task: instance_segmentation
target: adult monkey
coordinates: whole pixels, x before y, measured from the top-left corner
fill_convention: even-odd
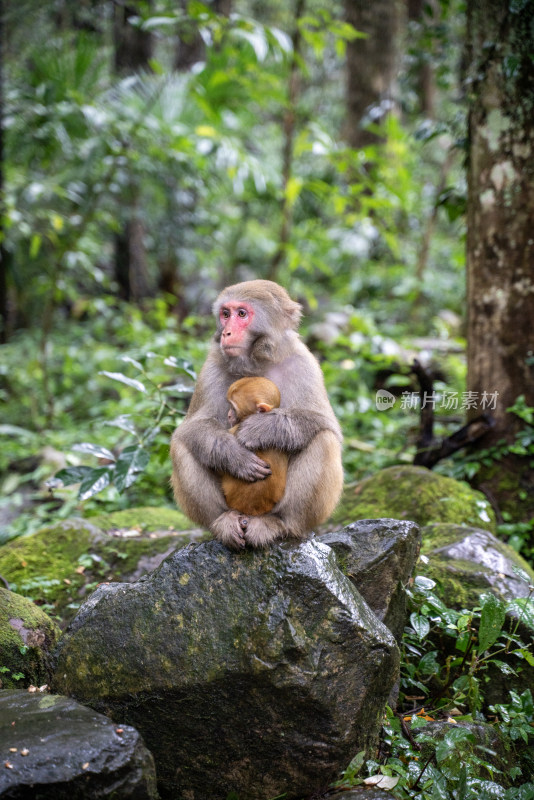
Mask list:
[[[172,437],[171,452],[173,463],[172,483],[177,503],[192,520],[210,529],[216,539],[237,551],[248,544],[254,547],[264,547],[276,540],[288,537],[302,538],[330,515],[339,499],[343,481],[341,458],[342,435],[327,396],[319,364],[296,333],[302,310],[279,284],[264,280],[254,280],[226,287],[212,306],[217,322],[217,330],[206,361],[199,376],[187,415]],[[221,488],[220,475],[225,472],[248,481],[261,480],[270,474],[269,466],[252,452],[272,448],[282,450],[290,455],[284,496],[271,513],[249,518],[244,525],[240,523],[241,513],[227,507]],[[236,437],[226,429],[227,413],[226,393],[232,381],[245,376],[262,376],[274,381],[281,393],[281,406],[267,414],[252,415],[241,423]]]

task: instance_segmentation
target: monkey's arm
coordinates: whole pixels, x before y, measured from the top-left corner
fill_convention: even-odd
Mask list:
[[[320,431],[331,430],[341,439],[339,427],[336,420],[327,415],[307,409],[295,408],[287,409],[275,409],[268,414],[254,415],[249,417],[240,424],[236,436],[238,442],[248,449],[253,450],[274,448],[289,453],[299,452],[305,448]]]
[[[176,430],[172,440],[181,441],[200,464],[217,472],[226,473],[246,481],[254,481],[263,479],[271,474],[269,466],[252,452],[247,449],[215,418],[203,418],[198,415],[193,415],[182,423]]]

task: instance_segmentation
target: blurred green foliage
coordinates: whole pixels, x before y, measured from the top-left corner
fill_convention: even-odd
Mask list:
[[[281,281],[306,307],[305,338],[322,362],[329,393],[344,430],[346,479],[353,480],[382,466],[412,458],[419,413],[398,403],[388,412],[377,413],[375,395],[379,387],[400,395],[416,389],[409,366],[414,356],[435,354],[449,389],[463,389],[463,181],[458,107],[444,94],[439,118],[431,122],[408,110],[414,90],[408,49],[403,90],[404,118],[390,114],[376,129],[377,143],[357,152],[348,148],[340,134],[344,116],[342,84],[346,43],[360,35],[343,21],[341,5],[328,9],[311,0],[299,21],[281,3],[264,10],[240,1],[227,18],[203,3],[137,5],[139,13],[130,23],[153,35],[155,50],[145,69],[122,77],[111,70],[110,4],[96,0],[91,8],[65,4],[63,25],[49,9],[29,0],[8,12],[9,45],[6,56],[6,201],[4,224],[15,329],[1,351],[0,394],[3,404],[1,464],[5,506],[21,510],[38,499],[39,519],[71,512],[76,503],[72,492],[44,482],[62,465],[66,480],[85,475],[83,514],[126,505],[169,503],[167,440],[186,404],[193,373],[200,368],[213,327],[207,313],[219,287],[238,280],[261,276]],[[133,214],[142,226],[150,297],[132,305],[118,301],[113,243]],[[454,7],[442,7],[439,37],[449,37],[450,53],[439,46],[440,82],[453,84],[458,18]],[[198,59],[189,71],[172,70],[174,50],[180,37],[201,41]],[[9,536],[34,529],[34,513],[11,523]],[[437,41],[423,22],[409,41]],[[462,417],[438,418],[438,434]],[[302,44],[293,53],[292,32],[297,26]],[[170,273],[173,292],[160,290]],[[296,69],[299,92],[289,91]],[[57,452],[43,462],[43,447]],[[287,132],[288,114],[293,121],[291,141]]]

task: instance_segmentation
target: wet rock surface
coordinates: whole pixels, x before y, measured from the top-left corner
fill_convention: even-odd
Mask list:
[[[435,524],[426,526],[422,529],[423,543],[423,551],[429,559],[429,565],[425,569],[425,573],[439,581],[445,595],[442,599],[454,606],[460,604],[466,608],[477,604],[480,592],[491,590],[504,601],[529,596],[529,581],[521,578],[516,570],[520,570],[534,584],[534,571],[513,549],[486,530],[450,524]]]
[[[5,690],[0,692],[0,797],[9,800],[95,800],[112,797],[116,800],[157,800],[154,762],[137,731],[126,725],[118,726],[105,717],[65,697]]]
[[[428,563],[419,565],[418,571],[436,582],[436,592],[447,606],[459,610],[463,608],[471,609],[480,604],[480,594],[491,592],[504,603],[505,611],[504,630],[516,633],[524,644],[530,644],[534,638],[534,602],[529,588],[534,585],[534,570],[510,546],[499,540],[488,531],[456,525],[434,524],[422,528],[423,544],[422,551],[428,559]],[[503,671],[495,664],[489,663],[484,693],[485,703],[488,708],[491,704],[509,702],[509,693],[511,689],[520,694],[534,685],[534,668],[523,658],[519,659],[512,653],[516,648],[512,647],[510,652],[503,651],[498,658],[513,670]]]
[[[231,553],[216,542],[188,546],[168,557],[156,571],[136,583],[101,585],[82,607],[64,635],[58,653],[53,687],[139,729],[156,760],[160,794],[164,798],[224,800],[232,790],[243,800],[266,800],[284,792],[288,800],[326,789],[358,751],[375,747],[387,697],[398,676],[398,652],[394,639],[339,568],[333,551],[319,540],[296,545],[282,544],[264,552]]]
[[[339,566],[351,581],[377,616],[395,636],[396,641],[400,643],[406,618],[406,599],[404,588],[412,575],[418,557],[421,541],[420,529],[414,522],[391,519],[363,520],[351,524],[340,531],[323,535],[318,540],[334,549]]]

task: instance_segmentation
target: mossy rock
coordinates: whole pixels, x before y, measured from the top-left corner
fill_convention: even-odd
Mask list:
[[[427,558],[418,565],[418,573],[433,580],[436,584],[433,591],[447,607],[469,611],[480,605],[480,596],[491,592],[503,603],[505,614],[503,630],[512,631],[526,646],[532,643],[534,635],[534,603],[530,597],[530,586],[534,585],[534,570],[510,547],[485,530],[450,524],[437,523],[424,527],[421,532],[423,540],[422,552]],[[519,695],[534,685],[534,668],[527,659],[517,657],[514,646],[508,651],[501,651],[496,659],[488,662],[482,685],[485,710],[497,703],[509,703],[511,689]],[[458,651],[454,650],[455,638],[435,630],[431,634],[435,648],[444,658],[447,654],[458,656]]]
[[[88,519],[89,522],[106,531],[117,530],[136,530],[145,533],[169,531],[182,532],[191,531],[191,522],[184,514],[177,510],[165,507],[138,507],[99,515]]]
[[[488,532],[479,528],[467,528],[461,525],[437,523],[422,528],[422,552],[429,560],[419,564],[418,571],[436,582],[438,595],[448,607],[470,609],[479,605],[479,594],[490,591],[503,601],[509,602],[529,595],[529,584],[534,586],[534,571],[524,559],[512,548]],[[516,569],[523,573],[524,579],[519,576]]]
[[[115,513],[88,520],[74,518],[42,529],[31,535],[13,540],[0,547],[0,573],[14,590],[40,605],[63,626],[74,616],[80,604],[99,583],[109,581],[133,581],[157,567],[162,560],[174,550],[192,541],[197,541],[208,534],[199,530],[184,530],[184,525],[190,525],[183,515],[170,509],[140,508]]]
[[[39,686],[49,683],[49,653],[54,649],[60,634],[60,630],[53,620],[40,608],[28,599],[6,589],[0,588],[0,688],[25,688],[33,684]]]
[[[494,532],[496,528],[495,516],[489,503],[482,493],[473,490],[466,484],[436,473],[423,467],[401,465],[384,469],[352,486],[346,488],[339,506],[334,515],[334,522],[344,525],[359,519],[390,518],[415,521],[421,526],[436,522],[447,522],[482,528]]]

